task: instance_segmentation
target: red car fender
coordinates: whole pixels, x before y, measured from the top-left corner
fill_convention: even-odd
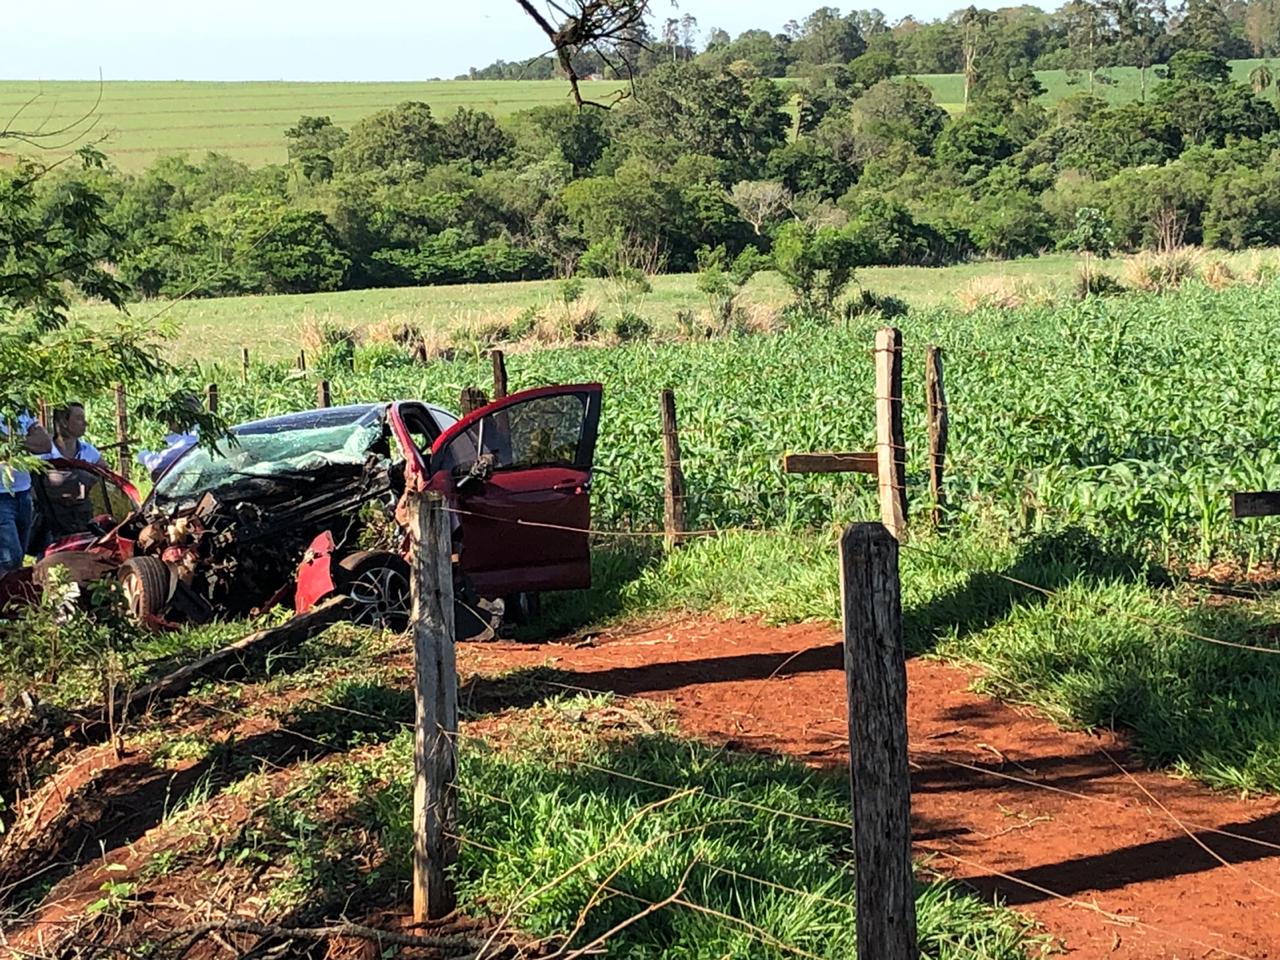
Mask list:
[[[310,610],[322,599],[335,592],[336,586],[332,572],[332,556],[337,547],[331,532],[325,531],[316,537],[309,546],[298,569],[295,597],[295,612],[299,615]]]

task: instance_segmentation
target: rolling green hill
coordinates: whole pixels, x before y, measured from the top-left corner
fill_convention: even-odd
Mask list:
[[[17,118],[15,129],[62,130],[47,141],[54,149],[39,150],[16,142],[0,142],[0,160],[21,151],[55,159],[80,143],[103,137],[100,147],[122,170],[140,170],[159,155],[186,152],[198,157],[211,150],[251,164],[282,162],[286,157],[283,131],[304,114],[327,115],[340,125],[349,126],[367,114],[412,99],[425,101],[442,117],[462,106],[485,110],[500,117],[535,106],[567,102],[568,88],[563,81],[426,81],[417,83],[191,82],[114,81],[110,82],[0,80],[0,116]],[[1136,67],[1108,69],[1094,92],[1114,102],[1137,98],[1141,87]],[[933,90],[937,101],[953,113],[963,109],[963,79],[958,73],[919,76]],[[1087,80],[1069,78],[1064,70],[1039,72],[1047,91],[1044,98],[1049,103],[1087,89]],[[602,99],[622,85],[614,80],[586,83],[585,94]],[[1234,77],[1243,81],[1258,60],[1233,61]]]

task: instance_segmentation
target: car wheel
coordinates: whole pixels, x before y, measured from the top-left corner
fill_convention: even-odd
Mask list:
[[[168,608],[171,592],[171,574],[167,564],[154,557],[133,557],[123,563],[119,570],[119,578],[129,612],[133,619],[141,623],[163,615]]]
[[[352,600],[351,621],[358,624],[402,633],[409,626],[412,604],[410,580],[411,572],[408,563],[396,553],[360,551],[343,558],[338,565],[341,571],[339,590]]]

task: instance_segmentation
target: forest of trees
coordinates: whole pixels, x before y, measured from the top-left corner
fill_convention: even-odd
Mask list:
[[[1182,4],[1165,0],[1072,0],[1051,13],[1029,4],[983,11],[971,6],[940,20],[925,22],[909,16],[891,25],[877,8],[843,14],[837,8],[821,7],[803,20],[789,20],[779,32],[751,28],[735,38],[713,25],[706,31],[691,14],[666,19],[657,34],[641,24],[618,57],[609,61],[594,51],[580,53],[574,61],[579,75],[612,78],[626,74],[645,75],[665,63],[695,60],[713,70],[746,63],[763,77],[805,77],[833,63],[847,63],[866,54],[895,74],[967,73],[977,58],[1044,69],[1094,70],[1121,65],[1144,67],[1165,62],[1181,48],[1199,49],[1230,59],[1280,56],[1280,0],[1203,0]],[[522,62],[495,61],[458,79],[546,79],[558,76],[558,64],[553,56],[539,56]]]
[[[979,256],[1012,257],[1072,246],[1079,210],[1094,211],[1114,247],[1130,250],[1192,243],[1229,248],[1280,244],[1280,90],[1267,66],[1257,67],[1247,84],[1232,82],[1224,55],[1248,44],[1252,6],[1195,0],[1175,19],[1162,17],[1138,63],[1152,65],[1149,88],[1139,101],[1110,106],[1087,89],[1046,108],[1032,65],[1079,52],[1067,33],[1066,47],[1049,42],[1076,3],[1050,16],[1030,8],[968,13],[938,24],[886,29],[877,15],[819,10],[783,40],[761,33],[759,50],[739,37],[688,59],[661,59],[636,78],[633,94],[614,108],[540,107],[501,121],[467,108],[445,118],[414,101],[368,116],[347,130],[322,117],[302,117],[287,133],[290,162],[252,169],[216,153],[197,161],[166,157],[135,176],[104,169],[53,172],[42,181],[42,203],[54,210],[87,184],[106,200],[97,251],[139,295],[209,295],[468,282],[695,269],[720,247],[722,257],[800,249],[806,258],[838,254],[850,264],[940,264]],[[968,109],[951,117],[905,69],[954,69],[954,59],[926,60],[935,45],[966,66]],[[1092,8],[1117,37],[1127,16],[1155,16],[1145,0]],[[798,80],[782,85],[768,75],[793,69],[798,61],[810,66]],[[765,64],[762,50],[770,44],[786,55]],[[1127,43],[1147,45],[1146,33],[1129,29]]]

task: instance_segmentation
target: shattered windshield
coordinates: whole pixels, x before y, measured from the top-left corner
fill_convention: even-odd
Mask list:
[[[216,451],[203,447],[193,448],[159,479],[154,490],[157,501],[171,501],[230,487],[248,478],[283,478],[312,472],[332,465],[361,465],[384,434],[381,406],[351,408],[337,408],[246,424],[233,430],[233,440],[218,442]]]

